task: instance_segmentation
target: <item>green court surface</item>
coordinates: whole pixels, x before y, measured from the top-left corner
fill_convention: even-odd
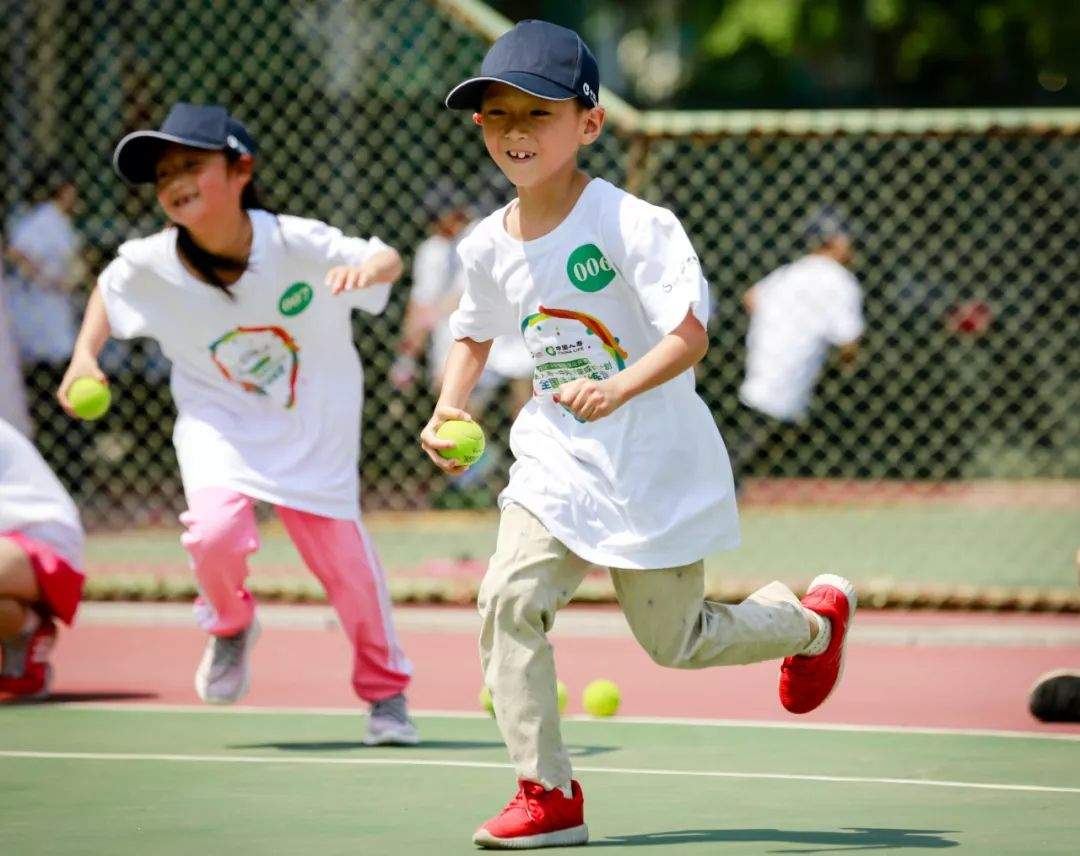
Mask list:
[[[803,582],[825,568],[864,583],[1011,585],[1058,587],[1075,586],[1080,509],[1068,508],[929,506],[903,505],[894,507],[809,507],[751,508],[742,513],[743,544],[739,549],[709,557],[706,564],[712,582],[777,578]],[[428,513],[372,515],[367,522],[390,574],[421,569],[425,562],[469,557],[484,562],[494,548],[497,518],[493,513]],[[186,570],[187,562],[178,542],[179,527],[90,536],[87,557],[92,571]],[[279,525],[272,523],[262,527],[263,548],[251,560],[254,573],[302,568],[296,553]]]
[[[487,718],[421,716],[425,744],[411,749],[366,749],[360,745],[362,717],[295,712],[203,711],[27,706],[0,708],[0,853],[23,854],[355,854],[462,854],[475,852],[469,839],[473,827],[502,806],[515,785],[495,724]],[[572,720],[563,725],[585,793],[593,847],[648,854],[840,853],[848,850],[894,852],[953,848],[976,854],[1072,854],[1080,835],[1080,741],[1007,736]]]

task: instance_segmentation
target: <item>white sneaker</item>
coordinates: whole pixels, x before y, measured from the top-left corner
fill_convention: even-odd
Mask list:
[[[201,700],[211,704],[231,704],[241,699],[249,690],[251,678],[250,659],[251,651],[261,632],[259,623],[256,617],[246,629],[232,636],[210,636],[195,676],[195,689]]]
[[[367,746],[391,745],[412,746],[419,744],[420,739],[416,726],[408,715],[404,693],[400,693],[389,698],[373,703],[369,716],[367,730],[362,742]]]

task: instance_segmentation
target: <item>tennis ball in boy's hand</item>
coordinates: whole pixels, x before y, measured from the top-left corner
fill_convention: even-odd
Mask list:
[[[478,424],[462,420],[449,420],[442,423],[436,431],[436,437],[441,440],[445,440],[455,443],[453,447],[438,450],[441,457],[455,460],[466,466],[470,466],[482,456],[485,446],[484,434]]]
[[[107,412],[111,402],[111,394],[108,386],[91,377],[80,377],[73,382],[68,391],[68,399],[75,414],[83,420],[94,420],[99,418]]]
[[[568,691],[566,685],[561,681],[557,681],[556,690],[557,688],[557,695],[558,707],[560,714],[565,712],[568,702]]]
[[[493,703],[493,697],[489,688],[485,684],[482,688],[479,695],[479,701],[481,705],[491,716],[495,715]]]
[[[618,687],[611,680],[599,679],[591,682],[587,685],[583,693],[583,707],[589,715],[599,717],[613,716],[618,709],[620,702],[620,695]]]

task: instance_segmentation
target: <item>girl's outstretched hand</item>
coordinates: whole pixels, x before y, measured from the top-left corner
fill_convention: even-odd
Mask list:
[[[377,277],[380,271],[366,263],[358,266],[340,266],[332,268],[327,274],[325,282],[330,288],[332,294],[336,295],[342,292],[356,290],[369,287],[380,281]]]
[[[88,353],[76,350],[62,379],[56,394],[57,400],[65,412],[70,416],[78,418],[73,409],[68,397],[68,393],[72,384],[79,378],[89,377],[107,385],[109,380],[101,370],[96,358]]]
[[[451,441],[439,439],[436,435],[438,428],[445,422],[449,420],[461,420],[471,422],[472,418],[466,411],[445,405],[437,405],[431,418],[422,431],[420,437],[420,444],[431,460],[443,471],[451,475],[459,475],[465,472],[467,468],[454,459],[443,458],[438,450],[452,448],[455,444]]]

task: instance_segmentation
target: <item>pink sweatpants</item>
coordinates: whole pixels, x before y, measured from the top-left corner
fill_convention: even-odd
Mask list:
[[[281,506],[274,507],[307,567],[320,580],[354,650],[353,686],[358,696],[371,703],[403,692],[409,682],[413,668],[400,647],[395,636],[385,576],[370,538],[359,521],[323,517]],[[189,497],[189,509],[179,517],[186,529],[180,539],[189,556],[202,596],[196,610],[200,626],[213,635],[230,636],[246,628],[253,619],[256,604],[244,585],[248,572],[247,556],[257,550],[260,543],[251,499],[231,489],[206,488]]]

